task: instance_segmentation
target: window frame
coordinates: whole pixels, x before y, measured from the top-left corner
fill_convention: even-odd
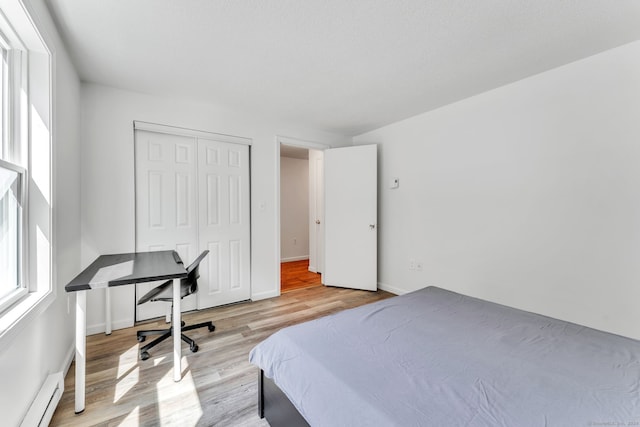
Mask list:
[[[40,23],[30,4],[17,0],[3,1],[0,10],[0,29],[3,46],[9,53],[7,64],[12,73],[2,73],[10,77],[1,79],[9,83],[5,86],[12,91],[11,102],[3,111],[12,110],[16,113],[6,118],[1,134],[10,133],[10,148],[3,141],[0,153],[5,162],[21,170],[22,217],[21,278],[26,292],[12,304],[0,310],[0,348],[5,347],[31,322],[46,310],[56,298],[55,273],[54,185],[53,104],[55,88],[55,53],[48,37],[40,31]]]
[[[1,138],[0,167],[17,173],[19,177],[19,198],[18,202],[20,209],[18,232],[18,269],[17,273],[19,286],[12,292],[6,295],[0,295],[0,317],[17,302],[26,296],[32,290],[29,284],[29,275],[27,270],[28,226],[27,190],[28,186],[26,163],[23,154],[30,152],[24,146],[29,143],[23,139],[22,130],[22,122],[29,117],[23,117],[27,111],[22,104],[29,99],[29,92],[27,87],[25,99],[20,96],[27,84],[28,68],[26,49],[8,19],[0,11],[0,52],[5,59],[2,63],[2,75],[0,97],[1,106],[0,113]]]
[[[17,276],[19,286],[13,291],[4,296],[0,295],[0,315],[21,299],[27,295],[29,290],[28,281],[28,276],[25,269],[27,234],[27,225],[26,221],[27,215],[27,210],[25,209],[26,201],[26,169],[13,163],[0,159],[0,168],[12,171],[18,174],[19,196],[18,204],[20,208],[20,213],[18,219],[18,240],[17,244],[18,258],[18,267]]]

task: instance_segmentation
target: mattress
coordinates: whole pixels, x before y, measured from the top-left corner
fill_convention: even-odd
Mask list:
[[[311,426],[553,426],[640,425],[640,342],[627,338],[466,296],[435,287],[427,288],[280,330],[254,348],[250,354],[250,361],[262,369],[267,377],[274,381]]]

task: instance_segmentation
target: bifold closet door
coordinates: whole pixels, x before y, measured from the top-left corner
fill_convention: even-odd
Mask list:
[[[204,250],[209,249],[209,254],[200,265],[199,289],[197,293],[183,299],[183,311],[207,308],[250,299],[250,205],[249,146],[195,136],[183,136],[137,129],[135,133],[136,203],[136,251],[176,249],[187,266]],[[167,308],[160,304],[144,304],[136,308],[136,321],[165,316]],[[158,283],[136,285],[138,298]]]
[[[198,309],[246,300],[250,299],[250,239],[249,146],[200,138],[198,138],[198,161],[199,239],[200,251],[207,249],[210,251],[201,268],[200,274],[207,279],[200,282],[197,299]]]
[[[199,254],[198,237],[197,182],[197,146],[195,138],[145,131],[135,130],[136,204],[136,251],[176,250],[186,265],[192,262]],[[136,304],[136,321],[163,316],[168,312],[167,304],[158,303]],[[151,282],[136,285],[136,300],[157,285],[162,282]],[[196,309],[196,296],[192,295],[183,299],[181,307],[183,312]]]

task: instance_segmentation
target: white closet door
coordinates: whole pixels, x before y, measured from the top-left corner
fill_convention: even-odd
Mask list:
[[[197,150],[195,138],[146,131],[135,130],[136,208],[136,251],[169,250],[173,249],[178,252],[186,266],[198,256],[197,181]],[[163,316],[167,313],[167,304],[157,303],[147,303],[136,306],[136,320],[142,320]],[[136,285],[136,301],[149,290],[162,282],[150,282]],[[183,299],[181,307],[183,311],[196,309],[196,296],[192,295]]]
[[[250,237],[249,146],[207,139],[198,138],[199,247],[201,251],[207,249],[211,252],[201,265],[199,287],[197,297],[198,309],[206,308],[250,299]]]

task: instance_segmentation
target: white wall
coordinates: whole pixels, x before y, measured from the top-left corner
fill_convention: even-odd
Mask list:
[[[380,286],[401,293],[433,285],[640,339],[640,267],[640,79],[640,42],[635,42],[354,138],[355,144],[380,143],[379,266]],[[409,258],[424,262],[423,271],[408,271]],[[387,188],[391,177],[400,177],[400,189]]]
[[[285,262],[305,259],[309,258],[309,160],[286,157],[280,157],[280,187],[281,247],[281,261]]]
[[[26,1],[32,11],[37,25],[54,50],[53,129],[53,250],[54,268],[53,285],[56,291],[56,298],[44,312],[24,326],[19,335],[11,338],[11,342],[3,342],[0,348],[0,376],[2,384],[0,388],[0,413],[2,417],[0,424],[8,426],[19,425],[48,374],[67,368],[72,356],[74,333],[73,313],[67,311],[68,296],[63,287],[80,269],[80,177],[79,172],[80,150],[78,137],[80,84],[77,75],[57,34],[47,9],[41,0]],[[75,300],[71,297],[71,307]]]
[[[348,138],[276,121],[262,116],[238,112],[211,104],[198,104],[175,99],[161,98],[90,84],[83,84],[81,91],[82,119],[81,127],[82,151],[82,265],[86,266],[99,254],[134,250],[134,186],[133,121],[138,120],[250,138],[254,141],[251,152],[252,298],[259,299],[279,295],[278,278],[280,254],[277,249],[276,184],[278,180],[276,135],[283,135],[335,145],[351,144]],[[113,327],[122,327],[132,324],[134,308],[133,287],[127,286],[113,290]],[[88,292],[87,322],[89,332],[96,332],[104,329],[103,292]]]

